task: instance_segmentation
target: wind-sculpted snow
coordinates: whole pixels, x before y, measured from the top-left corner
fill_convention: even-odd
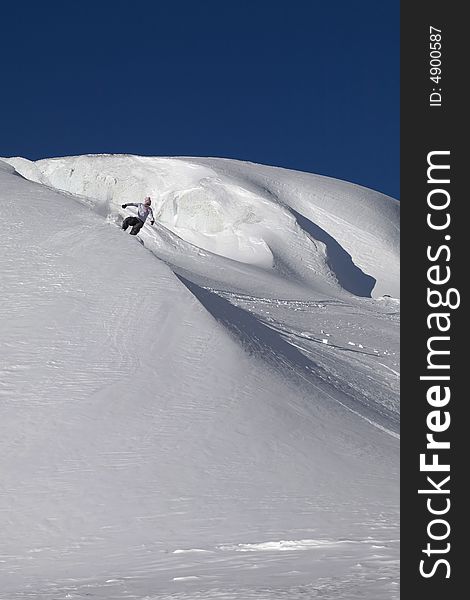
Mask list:
[[[26,178],[82,196],[102,214],[118,214],[122,203],[140,201],[146,194],[152,197],[159,222],[188,242],[219,255],[269,270],[273,267],[285,277],[317,289],[343,289],[359,296],[382,295],[398,296],[398,263],[399,203],[386,196],[359,186],[320,176],[222,159],[162,158],[119,155],[100,155],[47,159],[33,163],[24,159],[9,160]]]
[[[398,598],[398,434],[399,412],[398,300],[397,296],[396,203],[380,194],[326,178],[221,159],[171,159],[116,156],[87,156],[31,162],[19,158],[0,163],[0,217],[6,225],[0,241],[1,340],[0,353],[0,531],[0,598],[7,600],[78,598],[117,599],[273,598]],[[150,193],[158,220],[154,227],[146,225],[139,235],[143,245],[117,228],[124,214],[120,203],[139,200]]]

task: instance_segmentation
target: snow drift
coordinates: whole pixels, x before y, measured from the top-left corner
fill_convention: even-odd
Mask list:
[[[335,284],[355,294],[366,296],[387,294],[398,298],[399,203],[391,198],[359,186],[315,175],[222,159],[177,159],[113,155],[57,158],[33,162],[14,158],[10,162],[27,178],[55,188],[86,197],[102,215],[118,211],[121,204],[151,195],[159,222],[182,239],[216,254],[269,269],[288,270],[290,277],[316,287]]]
[[[20,158],[0,160],[0,212],[6,228],[0,242],[2,348],[0,352],[1,518],[0,598],[185,598],[316,597],[397,598],[398,520],[398,203],[374,191],[319,176],[221,159],[135,157],[118,155],[69,157],[32,162]],[[142,245],[115,227],[123,217],[122,203],[139,200],[151,194],[158,222],[141,230]]]

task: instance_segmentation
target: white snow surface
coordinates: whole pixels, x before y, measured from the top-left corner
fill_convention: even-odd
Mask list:
[[[377,192],[331,178],[226,159],[89,155],[31,161],[20,158],[0,159],[0,215],[5,228],[0,241],[1,340],[0,353],[0,596],[1,600],[86,598],[102,599],[294,598],[398,599],[399,257],[399,203]],[[134,213],[120,204],[140,201],[150,194],[157,222],[145,225],[136,239],[118,229],[123,217]]]
[[[56,158],[32,162],[19,158],[8,160],[26,178],[85,198],[102,214],[117,213],[122,203],[140,201],[148,194],[153,198],[153,206],[159,223],[184,240],[198,247],[237,261],[279,271],[290,279],[318,289],[341,288],[362,296],[379,296],[386,294],[398,298],[399,203],[389,197],[356,185],[321,176],[225,159],[187,159],[110,155]]]

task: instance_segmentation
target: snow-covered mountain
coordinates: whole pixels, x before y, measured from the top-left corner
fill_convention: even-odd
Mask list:
[[[0,161],[1,270],[0,435],[2,486],[0,493],[0,599],[117,598],[394,598],[398,597],[398,473],[399,375],[398,336],[399,202],[376,192],[326,177],[225,159],[88,155],[31,162],[18,157]],[[140,201],[150,194],[157,222],[140,231],[141,244],[117,227],[134,209],[121,209],[123,203]]]

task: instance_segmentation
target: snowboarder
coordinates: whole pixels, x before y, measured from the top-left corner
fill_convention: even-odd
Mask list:
[[[122,228],[125,232],[129,226],[132,226],[131,235],[137,235],[137,234],[143,226],[148,216],[151,215],[150,223],[153,225],[155,221],[153,213],[152,208],[150,208],[151,202],[151,197],[146,197],[143,203],[133,203],[123,204],[122,208],[127,208],[128,206],[132,206],[137,207],[138,211],[138,216],[136,217],[132,216],[125,218],[122,224]]]

